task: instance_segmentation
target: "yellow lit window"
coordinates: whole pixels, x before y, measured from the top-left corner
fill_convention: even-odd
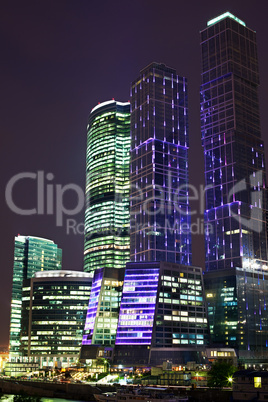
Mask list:
[[[254,387],[257,388],[261,388],[261,377],[254,377]]]

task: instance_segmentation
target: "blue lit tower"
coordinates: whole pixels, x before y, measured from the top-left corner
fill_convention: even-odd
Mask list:
[[[188,149],[189,145],[188,132],[188,107],[187,80],[183,77],[179,77],[174,70],[162,64],[152,63],[141,71],[139,76],[131,85],[131,163],[130,180],[131,184],[130,207],[131,218],[130,239],[130,247],[131,261],[167,261],[190,265],[191,259],[190,213],[188,195]]]
[[[236,266],[250,267],[255,260],[266,262],[267,256],[265,216],[262,201],[263,189],[265,185],[264,149],[261,138],[258,95],[259,79],[256,40],[256,33],[245,26],[244,22],[227,13],[208,22],[208,27],[201,32],[202,60],[201,109],[201,122],[202,138],[205,156],[205,173],[206,185],[211,187],[206,191],[206,207],[205,218],[214,234],[206,236],[206,261],[208,270],[228,268]],[[235,187],[237,183],[241,184]]]
[[[162,64],[152,63],[141,71],[139,76],[131,85],[131,160],[130,181],[131,185],[130,206],[131,223],[130,230],[130,245],[131,261],[126,266],[115,345],[114,359],[117,364],[143,364],[157,365],[169,360],[182,365],[189,360],[204,361],[202,353],[208,337],[206,315],[206,308],[203,297],[203,281],[201,268],[191,267],[191,236],[189,199],[188,158],[189,139],[188,134],[188,107],[187,80],[177,75],[175,70]]]
[[[222,15],[208,22],[206,27],[201,33],[202,67],[201,94],[201,129],[205,160],[206,203],[205,220],[208,229],[205,237],[206,253],[206,269],[209,273],[205,280],[209,297],[209,317],[212,336],[214,341],[250,351],[260,351],[265,348],[268,338],[268,327],[266,310],[267,284],[267,244],[265,212],[265,163],[263,142],[261,138],[258,94],[259,80],[256,38],[256,33],[247,27],[245,23],[227,11]]]

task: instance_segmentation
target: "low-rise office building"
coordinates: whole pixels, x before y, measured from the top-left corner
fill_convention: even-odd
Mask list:
[[[40,362],[40,368],[49,366],[54,367],[64,367],[76,362],[80,351],[84,326],[90,293],[92,278],[92,274],[78,271],[51,271],[47,272],[39,272],[31,279],[24,281],[22,301],[22,313],[21,350],[23,357]]]
[[[100,357],[112,359],[112,355],[113,347],[115,343],[118,321],[121,298],[122,294],[124,275],[124,269],[100,268],[94,272],[94,277],[92,282],[92,286],[86,317],[82,345],[81,354],[80,356],[81,360],[96,359]]]
[[[242,370],[235,373],[233,377],[233,402],[248,401],[261,401],[267,400],[268,390],[268,372],[263,370],[262,371],[246,370]]]
[[[17,361],[10,361],[6,362],[4,370],[4,374],[7,376],[14,377],[20,377],[25,376],[30,377],[35,374],[39,373],[39,363],[37,362],[23,362],[19,360],[21,359],[17,359]]]
[[[115,346],[115,364],[133,364],[158,365],[168,360],[175,364],[185,364],[189,361],[195,361],[201,364],[206,362],[206,346],[208,342],[208,331],[206,306],[204,296],[203,277],[201,268],[166,262],[139,262],[135,263],[127,263],[125,274]]]

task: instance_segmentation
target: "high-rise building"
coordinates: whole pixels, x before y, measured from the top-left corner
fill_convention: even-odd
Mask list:
[[[202,66],[201,93],[201,120],[202,142],[204,148],[205,164],[206,201],[205,220],[207,231],[205,236],[206,258],[206,267],[205,284],[207,288],[209,321],[213,341],[251,352],[262,353],[268,347],[268,323],[266,309],[266,302],[268,294],[267,257],[267,239],[265,205],[265,169],[264,146],[261,136],[258,93],[259,79],[256,38],[256,33],[238,18],[227,12],[207,23],[207,27],[201,32]]]
[[[71,363],[75,363],[78,358],[81,346],[85,319],[87,310],[91,287],[92,277],[91,273],[75,271],[66,271],[58,271],[36,272],[33,278],[25,280],[23,284],[22,295],[21,346],[22,355],[33,361],[38,361],[41,369],[45,367],[68,367]]]
[[[139,76],[131,85],[131,169],[130,173],[131,191],[130,200],[131,226],[130,231],[131,243],[130,247],[131,261],[166,261],[188,265],[191,264],[191,241],[190,212],[188,194],[188,149],[189,145],[188,132],[188,106],[187,83],[186,78],[178,76],[175,70],[162,64],[152,63],[141,71]]]
[[[208,334],[206,308],[204,301],[203,275],[201,267],[193,267],[165,262],[141,262],[137,263],[127,263],[125,275],[116,339],[115,359],[118,364],[145,364],[158,365],[168,360],[174,363],[185,364],[189,361],[203,362],[205,347],[208,342]]]
[[[62,250],[51,240],[30,236],[24,236],[18,235],[15,239],[13,275],[11,308],[10,331],[10,358],[17,358],[20,354],[20,337],[21,325],[22,303],[22,292],[23,280],[33,277],[34,273],[38,271],[44,271],[61,269],[62,257]]]
[[[178,76],[175,70],[162,64],[152,63],[141,71],[139,76],[131,85],[131,120],[130,181],[131,185],[130,204],[130,232],[131,262],[127,263],[117,329],[114,355],[116,364],[144,364],[157,365],[169,360],[175,363],[186,363],[186,359],[204,362],[203,351],[208,339],[206,312],[204,302],[202,273],[201,268],[191,267],[191,225],[189,200],[188,153],[189,144],[188,131],[188,108],[187,79]]]
[[[104,235],[98,233],[102,222],[104,232],[111,223],[111,215],[107,219],[98,204],[100,213],[93,216],[94,210],[87,207],[86,219],[94,221],[96,228],[93,234],[86,230],[89,235],[85,242],[85,265],[92,259],[95,269],[84,332],[80,359],[89,360],[102,356],[111,357],[111,346],[115,345],[114,352],[115,362],[119,364],[143,364],[158,365],[168,360],[182,364],[193,359],[204,364],[204,348],[208,341],[208,332],[202,273],[201,267],[191,267],[191,225],[189,200],[188,153],[189,144],[188,131],[188,108],[187,79],[178,76],[175,70],[158,63],[152,63],[141,71],[139,77],[131,85],[131,100],[130,199],[130,234],[131,262],[127,263],[125,273],[114,264],[109,265],[113,246],[106,246]],[[91,155],[99,154],[98,164],[103,163],[104,156],[99,149],[99,139],[96,146],[91,137],[99,135],[97,130],[108,131],[103,126],[106,122],[107,104],[103,112],[101,105],[93,110],[92,120],[89,125],[88,150],[88,161],[94,160]],[[92,176],[93,188],[103,180],[109,181],[109,171],[105,176],[94,162]],[[88,198],[93,200],[92,207],[97,208],[96,204],[106,201],[104,187],[97,190],[105,196],[92,198],[92,189]],[[88,191],[91,185],[89,174],[87,184]],[[90,249],[86,248],[89,241],[93,242]]]
[[[89,117],[87,139],[86,172],[86,200],[84,254],[84,271],[90,272],[102,267],[117,268],[122,268],[129,259],[130,248],[129,231],[129,181],[130,117],[130,106],[128,102],[123,103],[112,100],[99,104],[93,108]]]

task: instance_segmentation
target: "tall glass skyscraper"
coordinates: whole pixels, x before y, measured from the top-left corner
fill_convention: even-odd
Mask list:
[[[208,295],[208,309],[212,340],[249,351],[263,351],[268,345],[268,326],[266,308],[266,301],[268,296],[267,255],[267,238],[265,204],[265,169],[264,146],[261,137],[258,94],[259,80],[256,38],[256,33],[242,21],[227,11],[222,15],[208,22],[206,27],[201,33],[202,65],[201,100],[201,127],[205,161],[206,202],[205,221],[208,230],[205,237],[206,253],[206,274],[205,279]]]
[[[123,268],[129,259],[130,248],[129,231],[129,164],[130,158],[129,154],[130,144],[130,104],[118,102],[111,100],[100,104],[94,107],[91,112],[88,124],[86,166],[86,201],[85,224],[84,259],[84,270],[90,272],[102,267],[117,268]]]
[[[11,309],[10,332],[10,358],[17,357],[20,355],[20,337],[21,327],[22,305],[22,292],[23,280],[30,278],[38,271],[47,271],[61,269],[62,261],[62,250],[51,240],[30,236],[24,236],[18,235],[15,239],[13,275]]]
[[[152,63],[141,71],[139,77],[132,83],[131,90],[131,170],[130,174],[131,188],[130,202],[131,222],[130,236],[131,240],[131,261],[169,261],[188,265],[191,264],[191,244],[190,221],[188,193],[188,149],[189,145],[188,130],[188,106],[187,83],[186,78],[178,76],[175,70],[162,64]]]

